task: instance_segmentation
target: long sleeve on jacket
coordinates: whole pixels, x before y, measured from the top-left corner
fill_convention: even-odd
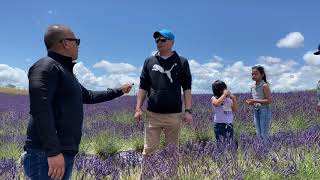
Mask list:
[[[43,149],[47,151],[48,156],[54,156],[60,153],[60,143],[56,131],[54,115],[53,108],[53,98],[57,87],[58,79],[58,72],[55,66],[49,63],[31,68],[28,74],[29,82],[29,87],[30,101],[31,107],[30,107],[33,120],[36,127],[37,135],[38,133]]]

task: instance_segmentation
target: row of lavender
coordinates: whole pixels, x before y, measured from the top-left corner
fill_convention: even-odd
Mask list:
[[[192,179],[261,179],[264,175],[266,179],[280,179],[294,177],[297,179],[319,179],[320,177],[318,170],[320,166],[319,162],[320,158],[320,127],[317,126],[300,132],[278,133],[274,134],[271,139],[273,143],[267,143],[248,136],[241,136],[239,140],[240,145],[238,149],[228,144],[225,146],[218,146],[217,144],[200,142],[194,143],[191,142],[181,147],[178,151],[173,147],[170,146],[159,152],[154,156],[146,160],[145,166],[147,170],[144,175],[145,179],[151,179],[155,177],[166,179],[172,176],[172,167],[178,166],[177,176],[181,178]],[[118,154],[103,160],[94,155],[80,155],[76,157],[74,179],[101,179],[108,177],[111,179],[126,179],[130,177],[134,179],[139,177],[140,173],[141,158],[140,154],[132,151],[129,151],[124,154]],[[16,179],[22,176],[17,173],[20,169],[19,165],[13,160],[7,159],[0,160],[1,178]]]
[[[186,139],[176,155],[174,161],[170,161],[171,157],[164,158],[170,149],[161,151],[149,162],[160,165],[153,167],[147,176],[165,176],[166,166],[172,162],[178,162],[178,173],[180,177],[192,178],[209,177],[222,178],[231,177],[240,179],[257,175],[263,176],[267,172],[271,172],[271,176],[299,176],[304,173],[311,174],[315,176],[319,175],[318,171],[312,172],[317,165],[319,150],[319,114],[314,110],[316,105],[315,92],[306,92],[275,93],[273,106],[272,143],[261,142],[255,139],[254,126],[252,120],[252,109],[243,102],[250,94],[238,94],[240,109],[235,115],[235,129],[239,147],[237,151],[232,148],[228,148],[223,151],[217,147],[213,140],[211,117],[210,95],[193,95],[194,125],[183,127]],[[135,147],[128,145],[116,150],[126,151],[109,156],[98,156],[96,151],[90,147],[90,141],[95,141],[98,134],[113,134],[107,138],[115,137],[127,144],[138,136],[142,142],[143,125],[136,125],[132,116],[135,105],[135,97],[123,97],[111,102],[85,106],[85,118],[83,130],[83,142],[81,147],[89,147],[81,149],[81,153],[77,158],[75,165],[75,178],[86,179],[103,177],[104,176],[117,178],[134,177],[140,174],[141,155]],[[0,144],[0,177],[17,178],[21,176],[19,162],[19,157],[22,152],[22,148],[28,116],[28,96],[0,94]]]

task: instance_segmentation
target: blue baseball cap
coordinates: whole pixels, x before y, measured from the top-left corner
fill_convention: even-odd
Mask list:
[[[162,29],[162,30],[154,32],[153,36],[154,38],[158,38],[159,36],[163,36],[165,38],[169,40],[174,40],[175,37],[171,30],[167,29]]]
[[[320,55],[320,44],[318,47],[318,51],[313,53],[315,54],[313,55]]]

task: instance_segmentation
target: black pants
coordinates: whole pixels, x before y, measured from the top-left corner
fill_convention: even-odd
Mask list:
[[[228,141],[233,139],[233,133],[234,135],[233,126],[232,124],[222,123],[214,123],[214,130],[216,139],[218,142],[222,140],[221,138],[223,138],[224,141],[228,140]]]

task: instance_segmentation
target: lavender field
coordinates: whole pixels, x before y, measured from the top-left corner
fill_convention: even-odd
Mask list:
[[[236,138],[238,142],[238,148],[233,144],[217,145],[214,138],[211,116],[212,111],[210,103],[210,95],[193,95],[194,122],[192,126],[184,125],[181,135],[181,145],[177,152],[173,146],[165,147],[163,137],[161,143],[162,149],[154,156],[144,160],[146,179],[156,178],[161,179],[172,179],[173,167],[177,167],[177,179],[184,179],[188,180],[197,179],[320,179],[320,114],[315,110],[316,102],[316,94],[312,91],[300,92],[278,93],[273,94],[274,102],[272,106],[273,114],[270,142],[265,142],[255,138],[255,130],[253,119],[252,109],[243,103],[250,94],[238,94],[240,105],[239,110],[235,115],[234,127]],[[85,105],[85,117],[83,127],[83,135],[80,152],[75,161],[73,179],[139,179],[142,160],[141,153],[143,146],[143,124],[137,125],[133,117],[136,97],[120,97],[114,101],[93,105]],[[28,118],[29,104],[27,95],[0,94],[0,179],[25,179],[20,162]]]

